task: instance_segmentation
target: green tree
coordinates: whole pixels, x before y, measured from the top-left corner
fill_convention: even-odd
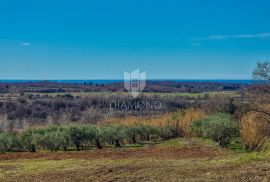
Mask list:
[[[114,144],[116,148],[117,147],[121,147],[121,141],[127,137],[127,130],[126,126],[120,125],[107,125],[102,127],[101,126],[101,131],[102,139],[106,141],[108,143]]]
[[[57,135],[59,136],[58,139],[60,142],[60,147],[61,147],[65,150],[63,151],[67,151],[68,148],[71,143],[71,140],[68,129],[66,128],[61,127],[58,131],[60,134]]]
[[[151,138],[155,137],[155,138],[159,136],[159,131],[157,127],[153,127],[148,125],[140,125],[138,129],[138,135],[139,135],[141,140],[150,141],[151,139]]]
[[[21,144],[20,143],[18,139],[16,134],[10,133],[1,133],[0,136],[0,151],[4,152],[13,150],[18,149],[16,150],[20,149]]]
[[[31,152],[36,152],[36,144],[33,137],[33,131],[29,129],[29,130],[24,131],[20,136],[20,139],[23,146],[25,148]]]
[[[81,126],[73,125],[71,126],[69,126],[68,129],[69,134],[70,138],[72,144],[75,145],[76,148],[79,152],[81,145],[82,147],[82,142],[84,141],[86,136],[85,137],[85,133],[82,127]]]
[[[176,132],[174,131],[173,127],[169,126],[162,126],[164,127],[160,127],[158,128],[160,137],[163,139],[169,139],[173,138]]]

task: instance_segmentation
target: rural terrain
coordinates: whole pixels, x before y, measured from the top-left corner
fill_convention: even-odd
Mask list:
[[[123,89],[114,90],[117,83],[100,85],[89,83],[76,84],[45,82],[28,82],[24,83],[1,83],[0,106],[0,181],[270,181],[270,121],[269,106],[270,94],[269,83],[249,84],[205,83],[176,83],[172,82],[152,83],[145,91],[135,98]]]
[[[270,0],[249,1],[209,0],[70,0],[66,1],[56,0],[0,0],[0,182],[220,182],[270,182]]]
[[[136,146],[128,146],[121,149],[114,149],[110,148],[101,151],[95,150],[81,151],[79,152],[73,151],[53,153],[46,151],[35,153],[9,153],[0,155],[0,181],[268,181],[270,177],[270,152],[247,152],[242,149],[236,144],[229,149],[220,148],[217,144],[209,140],[201,139],[175,139],[152,145]]]

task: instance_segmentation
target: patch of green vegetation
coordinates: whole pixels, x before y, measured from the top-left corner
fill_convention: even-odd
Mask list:
[[[230,143],[227,147],[234,152],[239,153],[246,153],[251,152],[251,151],[244,148],[241,144],[240,138],[239,137],[237,138],[233,138]]]
[[[164,141],[161,141],[158,145],[158,146],[165,147],[178,147],[195,146],[205,146],[218,147],[218,144],[215,142],[209,139],[199,138],[175,138],[177,139],[172,139]]]
[[[22,162],[21,164],[23,164],[22,169],[21,167],[22,171],[23,171],[27,173],[32,172],[39,172],[51,170],[55,170],[60,169],[64,167],[67,168],[72,166],[75,167],[75,165],[78,165],[83,161],[79,160],[70,159],[67,159],[63,160],[58,160],[60,161],[55,160],[51,160],[27,161]]]
[[[232,161],[233,164],[235,164],[248,163],[256,161],[269,160],[270,158],[270,153],[268,152],[262,152],[264,153],[256,152],[251,152],[249,153],[241,154],[238,156],[233,160]]]
[[[246,153],[230,154],[223,158],[216,160],[212,160],[211,163],[215,165],[221,164],[224,165],[224,164],[229,165],[239,165],[247,163],[251,164],[250,163],[258,161],[269,161],[270,159],[270,152],[248,152],[250,153]]]
[[[192,131],[197,133],[204,137],[205,138],[211,139],[217,142],[223,147],[227,147],[230,143],[231,139],[236,136],[239,136],[239,129],[238,125],[234,120],[232,116],[232,115],[225,113],[218,113],[209,116],[201,120],[196,121],[192,123],[191,128]]]
[[[23,160],[10,161],[6,162],[7,161],[0,162],[0,179],[3,178],[3,179],[7,176],[18,176],[26,174],[33,174],[50,171],[59,170],[65,168],[75,168],[79,166],[82,162],[82,160],[75,159],[57,160],[45,160],[38,159],[40,160],[33,160],[25,159]]]

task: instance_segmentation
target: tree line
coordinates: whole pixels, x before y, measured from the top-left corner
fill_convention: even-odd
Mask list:
[[[107,145],[111,146],[120,147],[126,144],[137,144],[142,142],[151,141],[155,141],[164,140],[176,137],[175,133],[172,127],[168,126],[158,127],[147,125],[135,125],[131,126],[119,125],[106,125],[98,127],[93,125],[70,125],[68,126],[52,126],[40,128],[32,129],[28,129],[20,133],[8,132],[0,134],[0,149],[2,152],[13,151],[26,151],[34,152],[45,149],[52,151],[56,151],[61,150],[66,151],[70,149],[82,150],[86,147],[94,147],[97,149],[101,149]]]

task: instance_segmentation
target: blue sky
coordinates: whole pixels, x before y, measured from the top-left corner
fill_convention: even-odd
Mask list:
[[[0,79],[122,79],[124,71],[131,71],[138,68],[142,71],[146,71],[148,79],[250,79],[251,73],[257,62],[270,60],[270,1],[265,0],[255,1],[215,0],[92,0],[72,0],[68,1],[60,0],[0,0]]]

